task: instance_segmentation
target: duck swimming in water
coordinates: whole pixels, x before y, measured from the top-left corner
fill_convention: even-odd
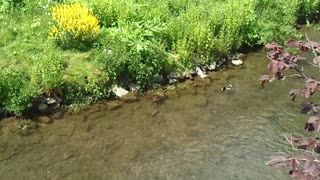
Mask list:
[[[234,87],[230,84],[229,85],[225,85],[222,89],[221,87],[221,92],[228,91],[232,89],[230,88]]]

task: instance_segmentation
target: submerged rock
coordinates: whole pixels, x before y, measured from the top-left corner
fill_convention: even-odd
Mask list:
[[[39,127],[39,126],[36,122],[29,120],[23,120],[13,119],[12,122],[9,123],[7,127],[9,131],[9,132],[23,136],[32,134],[33,131]]]
[[[209,78],[203,78],[205,79],[197,78],[196,78],[193,84],[192,85],[192,86],[197,87],[208,87],[206,86],[210,85],[211,81]]]
[[[207,88],[205,87],[197,87],[196,90],[196,94],[205,95],[203,96],[207,95]]]
[[[166,92],[165,95],[170,99],[174,99],[179,97],[180,95],[178,91],[174,90],[170,90]]]
[[[114,101],[107,102],[107,110],[114,110],[120,108],[123,104],[123,102],[118,100]]]
[[[139,97],[138,99],[134,94],[130,93],[129,93],[125,95],[120,98],[123,102],[127,103],[131,103],[139,101]]]
[[[39,122],[45,124],[49,124],[51,121],[51,119],[45,116],[39,118]]]
[[[203,96],[199,96],[201,95],[197,96],[196,96],[192,98],[192,102],[190,102],[192,105],[197,106],[206,107],[208,105],[208,101],[207,97]]]
[[[161,93],[156,93],[158,94],[154,94],[152,99],[152,103],[161,103],[165,100],[167,96],[165,94]]]
[[[178,91],[182,94],[188,94],[195,95],[197,93],[195,87],[193,86],[187,86],[184,90]]]

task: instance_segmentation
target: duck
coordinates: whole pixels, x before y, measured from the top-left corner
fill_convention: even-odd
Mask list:
[[[230,84],[228,85],[226,85],[221,88],[221,92],[227,91],[231,90],[233,86]]]

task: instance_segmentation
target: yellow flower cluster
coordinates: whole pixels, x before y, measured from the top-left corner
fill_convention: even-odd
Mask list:
[[[56,40],[63,40],[68,41],[68,40],[72,41],[75,39],[83,41],[89,41],[94,38],[98,35],[100,30],[99,27],[99,21],[83,3],[74,3],[72,4],[59,4],[51,8],[51,15],[54,22],[50,30],[50,37]]]

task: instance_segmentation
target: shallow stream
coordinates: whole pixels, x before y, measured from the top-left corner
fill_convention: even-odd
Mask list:
[[[141,98],[139,102],[124,104],[121,108],[111,111],[107,109],[105,103],[100,103],[77,115],[67,116],[48,125],[44,125],[36,130],[30,136],[21,136],[7,132],[3,126],[0,138],[0,179],[8,180],[29,179],[67,179],[150,180],[262,180],[289,179],[286,171],[279,169],[274,169],[264,165],[269,156],[277,152],[291,152],[291,147],[283,140],[281,133],[285,132],[300,136],[306,134],[303,129],[304,123],[308,117],[299,113],[299,104],[305,100],[299,97],[296,102],[292,102],[287,92],[292,88],[298,88],[302,86],[301,81],[294,79],[289,79],[268,84],[266,88],[261,88],[258,80],[260,75],[267,72],[266,66],[268,62],[263,49],[257,52],[248,54],[244,66],[223,72],[212,72],[210,85],[176,90],[170,97],[161,104],[156,104],[147,98]],[[232,84],[233,88],[229,91],[221,92],[220,88],[227,84]]]

